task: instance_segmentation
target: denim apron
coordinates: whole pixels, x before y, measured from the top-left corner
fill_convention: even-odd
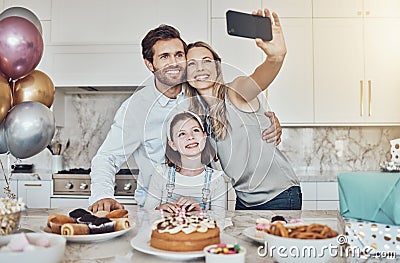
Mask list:
[[[202,198],[190,197],[192,198],[198,202],[201,206],[202,210],[206,210],[210,209],[211,202],[210,197],[211,192],[210,189],[211,178],[213,170],[210,167],[206,166],[205,169],[205,175],[204,182],[202,190]],[[169,167],[168,176],[168,181],[166,185],[167,195],[167,202],[175,202],[177,198],[183,197],[182,196],[182,195],[174,193],[173,192],[175,188],[175,174],[176,172],[175,167]]]

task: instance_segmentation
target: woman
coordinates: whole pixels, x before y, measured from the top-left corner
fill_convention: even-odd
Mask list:
[[[221,60],[217,53],[208,45],[202,42],[193,43],[188,46],[187,61],[187,78],[190,85],[188,92],[191,99],[191,110],[199,114],[205,114],[209,132],[216,141],[218,155],[225,173],[232,179],[232,183],[237,195],[236,204],[236,209],[301,209],[301,192],[298,179],[288,161],[279,150],[275,148],[274,144],[262,142],[261,136],[262,130],[269,126],[269,119],[264,116],[260,102],[257,98],[258,94],[267,88],[279,72],[286,54],[286,48],[278,16],[274,12],[271,17],[269,10],[265,9],[264,15],[270,17],[272,22],[273,40],[268,42],[256,38],[256,44],[267,56],[266,60],[256,68],[253,74],[236,78],[232,83],[224,84],[221,71]],[[255,14],[262,16],[262,11],[258,10]]]

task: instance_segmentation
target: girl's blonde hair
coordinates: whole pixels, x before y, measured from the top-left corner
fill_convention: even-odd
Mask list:
[[[226,138],[227,130],[231,128],[226,116],[226,108],[225,99],[228,88],[223,81],[221,65],[221,59],[217,53],[213,50],[211,46],[204,42],[198,41],[188,45],[188,51],[192,48],[199,47],[206,48],[211,52],[216,65],[217,77],[214,84],[213,91],[213,96],[217,99],[217,103],[211,107],[210,106],[209,114],[211,118],[211,125],[213,129],[214,138],[218,140],[220,139],[222,140]],[[201,104],[205,105],[206,103],[197,92],[198,91],[189,84],[185,94],[190,98],[190,105],[189,109],[194,112],[200,115],[204,115],[205,113],[204,108]],[[210,125],[206,121],[206,126]]]

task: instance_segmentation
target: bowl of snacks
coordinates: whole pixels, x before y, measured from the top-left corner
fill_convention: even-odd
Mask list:
[[[0,236],[0,257],[2,263],[10,262],[47,262],[51,263],[55,262],[59,262],[63,259],[66,245],[66,239],[62,236],[52,234],[40,233],[20,233],[18,234],[13,234],[5,236]]]
[[[309,224],[300,223],[286,224],[278,220],[277,222],[271,223],[268,228],[264,229],[265,234],[264,234],[266,254],[274,259],[275,261],[283,263],[299,262],[312,263],[324,263],[338,257],[340,243],[338,243],[338,233],[327,225],[315,223]]]
[[[20,200],[16,200],[8,198],[0,198],[0,236],[3,235],[8,235],[12,233],[19,227],[19,223],[21,215],[21,212],[24,208],[24,203]]]
[[[241,263],[245,262],[246,250],[245,248],[237,244],[233,245],[234,244],[216,244],[214,245],[210,245],[204,248],[203,250],[205,254],[205,259],[206,263],[219,263],[223,262],[236,263]]]

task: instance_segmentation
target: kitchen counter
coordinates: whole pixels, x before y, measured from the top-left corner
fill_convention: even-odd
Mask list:
[[[29,173],[12,173],[10,177],[11,180],[34,180],[51,181],[52,179],[52,172],[51,170],[39,169],[34,169],[33,172]]]
[[[337,175],[344,172],[352,172],[352,171],[332,170],[325,171],[313,170],[295,169],[295,172],[301,182],[337,182]]]
[[[129,211],[129,218],[136,223],[136,227],[127,233],[119,237],[107,241],[96,243],[75,243],[67,242],[64,262],[166,262],[170,262],[167,259],[158,257],[140,252],[133,249],[130,244],[131,239],[137,235],[141,231],[149,231],[149,223],[160,217],[159,211],[147,211],[134,206],[127,208]],[[282,215],[287,219],[298,218],[302,218],[307,221],[311,220],[326,224],[338,230],[343,228],[343,224],[339,217],[337,211],[252,211],[223,211],[214,214],[216,221],[220,227],[225,226],[221,236],[223,242],[236,242],[247,249],[246,262],[274,262],[266,257],[262,257],[257,254],[257,250],[260,244],[247,237],[243,233],[244,229],[255,226],[255,218],[262,217],[269,219],[276,214]],[[65,214],[74,209],[64,209],[27,209],[23,214],[21,221],[21,228],[40,232],[46,224],[48,215],[56,213]],[[332,258],[331,262],[344,262],[343,258]],[[204,258],[198,258],[190,262],[204,262]]]

